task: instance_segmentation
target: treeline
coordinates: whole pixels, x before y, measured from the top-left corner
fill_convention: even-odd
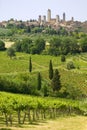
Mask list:
[[[25,39],[23,39],[15,42],[15,44],[13,46],[14,50],[18,52],[23,52],[31,54],[41,54],[42,52],[45,48],[45,40],[41,38],[39,38],[34,41],[31,40],[33,39],[27,38]]]
[[[72,35],[72,31],[70,32],[66,29],[63,27],[61,27],[58,29],[57,30],[51,27],[52,26],[47,27],[49,26],[45,26],[41,25],[43,26],[39,25],[36,26],[32,24],[30,26],[26,26],[21,20],[20,23],[21,24],[15,25],[17,24],[8,23],[6,27],[4,28],[12,30],[10,31],[13,32],[13,34],[17,33],[19,34],[28,33],[32,33],[30,34],[35,33],[40,33],[52,35],[56,34],[59,35],[66,35],[64,36]],[[79,31],[79,29],[76,30]],[[8,36],[10,36],[9,34]]]
[[[56,55],[54,56],[61,55],[74,54],[83,52],[87,52],[87,36],[86,36],[83,38],[79,39],[79,42],[76,38],[72,37],[56,37],[56,36],[52,38],[49,41],[49,45],[47,45],[45,40],[43,38],[39,38],[34,41],[31,40],[33,39],[28,38],[17,41],[15,43],[13,46],[15,50],[15,51],[20,52],[25,52],[31,54],[37,54],[52,55]]]
[[[48,49],[48,54],[57,56],[58,55],[64,54],[65,55],[70,54],[74,54],[83,52],[87,52],[87,35],[86,37],[79,39],[79,42],[76,38],[72,37],[53,37],[50,41],[50,45]]]
[[[44,27],[33,27],[32,25],[31,29],[32,27],[32,34],[36,33],[37,32],[45,36],[43,33],[43,30],[41,33],[40,29],[44,30],[44,32],[44,33],[49,34],[48,37],[50,34],[51,38],[49,39],[47,39],[47,35],[46,34],[46,38],[40,37],[36,39],[27,37],[28,38],[24,38],[20,40],[16,40],[15,38],[15,43],[13,47],[15,51],[19,52],[23,52],[31,54],[36,54],[55,55],[55,56],[63,54],[65,55],[70,54],[74,54],[83,52],[87,52],[87,34],[76,31],[77,32],[68,32],[71,34],[67,34],[64,28],[60,28],[59,30],[55,30],[49,27],[50,28],[46,28],[45,26],[45,30],[44,29]],[[3,50],[3,46],[0,40],[0,50]],[[13,26],[11,27],[6,27],[12,29],[14,30]],[[52,36],[51,37],[51,32],[55,32]],[[55,31],[58,31],[57,34]],[[31,27],[27,27],[28,29]],[[4,48],[5,50],[5,46],[4,44]],[[47,43],[48,41],[49,45]],[[13,40],[13,37],[12,38]]]

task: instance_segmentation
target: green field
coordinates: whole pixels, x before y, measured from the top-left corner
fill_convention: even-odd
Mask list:
[[[54,69],[56,68],[60,68],[66,70],[66,66],[67,62],[72,61],[74,62],[76,69],[72,71],[74,72],[79,73],[87,73],[86,71],[87,69],[87,53],[79,55],[72,56],[74,55],[70,56],[68,56],[70,55],[66,56],[66,60],[65,64],[64,62],[62,63],[60,59],[60,56],[54,57],[56,56],[42,55],[31,55],[33,64],[33,71],[38,71],[35,69],[39,69],[41,71],[47,70],[48,69],[49,61],[52,60],[54,68]],[[16,53],[16,57],[12,60],[8,57],[6,52],[0,52],[0,73],[4,73],[17,72],[22,72],[20,71],[24,72],[29,70],[27,70],[28,66],[28,61],[30,56],[29,54],[21,53]],[[77,68],[79,67],[80,69]]]
[[[82,55],[70,56],[68,55],[66,58],[66,62],[61,62],[60,57],[61,56],[53,57],[55,56],[43,55],[31,55],[32,61],[33,66],[32,75],[36,75],[38,73],[36,72],[41,72],[43,79],[48,81],[49,83],[49,78],[48,74],[49,64],[50,59],[51,59],[53,63],[53,68],[56,69],[57,67],[60,72],[61,76],[61,80],[62,86],[69,84],[69,86],[72,86],[80,88],[86,95],[87,93],[87,62],[87,54],[80,54]],[[6,52],[0,52],[0,75],[3,76],[9,75],[10,77],[11,78],[20,74],[21,73],[27,73],[28,75],[29,69],[28,71],[29,65],[29,59],[30,55],[29,54],[21,53],[16,53],[16,57],[14,59],[10,59],[7,55]],[[72,70],[68,70],[66,69],[67,63],[68,61],[73,61],[76,67],[77,68]],[[79,70],[78,68],[79,66]]]

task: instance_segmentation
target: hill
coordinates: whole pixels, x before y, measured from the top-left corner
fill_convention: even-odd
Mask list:
[[[87,63],[86,59],[87,55],[85,52],[85,54],[77,55],[73,56],[69,55],[66,57],[66,62],[61,62],[61,58],[60,56],[54,57],[56,56],[40,55],[31,55],[27,54],[23,53],[16,53],[16,58],[14,59],[10,59],[6,54],[6,52],[0,52],[0,71],[1,83],[4,82],[4,78],[9,84],[19,84],[19,87],[21,82],[21,85],[23,80],[26,85],[26,82],[29,82],[29,86],[31,86],[35,89],[37,85],[37,73],[40,72],[42,76],[42,89],[44,86],[48,86],[48,91],[51,87],[50,83],[48,69],[49,71],[49,63],[50,59],[51,59],[53,63],[53,67],[54,71],[56,68],[59,70],[61,77],[60,76],[62,87],[61,93],[63,94],[67,91],[71,96],[73,98],[75,98],[75,95],[78,99],[80,94],[83,95],[87,96],[87,75],[86,71],[87,67]],[[71,70],[68,70],[67,68],[67,64],[69,61],[73,61],[74,65],[75,65],[75,69]],[[31,56],[32,60],[33,70],[32,68],[32,73],[29,73],[29,58]],[[13,83],[9,83],[9,81],[11,82]],[[25,78],[26,76],[26,80]],[[33,81],[34,79],[34,83]],[[40,93],[41,95],[41,92]],[[66,94],[67,96],[67,93]]]

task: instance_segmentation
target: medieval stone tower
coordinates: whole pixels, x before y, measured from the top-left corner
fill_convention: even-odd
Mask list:
[[[44,14],[43,19],[45,25],[46,22],[46,16]]]
[[[47,14],[47,22],[50,22],[51,18],[51,11],[52,10],[48,9]]]
[[[38,22],[41,23],[41,15],[39,15]]]
[[[59,23],[60,21],[59,15],[56,15],[56,23]]]
[[[64,12],[63,14],[63,22],[65,22],[66,18],[66,16]]]

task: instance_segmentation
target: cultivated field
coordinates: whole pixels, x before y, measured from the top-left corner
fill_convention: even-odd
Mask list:
[[[17,129],[20,130],[25,130],[26,127],[26,130],[41,130],[39,129],[46,130],[58,130],[56,129],[61,130],[86,130],[87,126],[87,116],[83,116],[87,111],[87,102],[85,101],[72,100],[68,99],[56,98],[49,98],[51,97],[46,98],[24,95],[7,93],[5,92],[0,92],[0,128],[8,126],[9,127],[13,130]],[[26,118],[25,116],[26,113]]]

